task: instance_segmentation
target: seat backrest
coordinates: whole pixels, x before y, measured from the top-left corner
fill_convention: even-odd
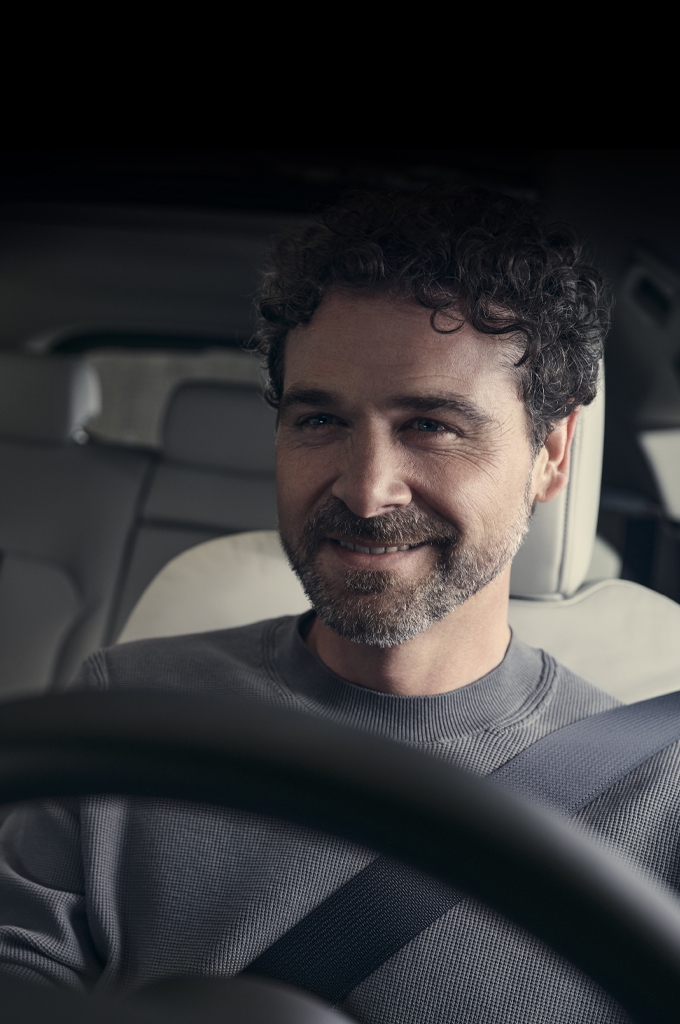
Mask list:
[[[121,563],[149,462],[148,455],[87,444],[86,424],[98,411],[98,381],[92,369],[77,359],[32,357],[3,354],[0,358],[0,622],[0,699],[69,683],[84,657],[104,642]]]
[[[277,524],[275,476],[275,413],[264,401],[258,388],[241,384],[220,382],[192,382],[181,385],[175,392],[169,404],[165,419],[162,450],[153,472],[136,524],[130,558],[112,632],[113,637],[117,636],[135,603],[156,574],[176,555],[204,541],[229,534],[256,529],[275,529]]]
[[[625,702],[676,690],[680,685],[680,604],[636,584],[616,579],[584,583],[592,553],[596,527],[602,452],[604,399],[602,395],[581,416],[574,441],[570,481],[563,496],[554,503],[538,505],[527,538],[513,565],[509,621],[516,635],[530,644],[548,651],[573,670]],[[121,633],[120,642],[231,627],[277,615],[296,614],[308,609],[308,601],[286,561],[275,531],[257,531],[210,541],[184,553],[166,567],[143,594]]]

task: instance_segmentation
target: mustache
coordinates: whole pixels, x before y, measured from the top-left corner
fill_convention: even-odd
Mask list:
[[[304,539],[307,544],[323,541],[331,534],[340,538],[370,541],[389,546],[408,544],[432,543],[442,546],[451,546],[457,541],[459,534],[453,525],[434,519],[414,506],[399,507],[382,515],[369,518],[363,518],[352,513],[341,499],[332,496],[308,520],[304,529]]]

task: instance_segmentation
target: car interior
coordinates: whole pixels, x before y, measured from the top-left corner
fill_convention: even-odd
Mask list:
[[[246,345],[253,330],[253,302],[260,266],[272,236],[288,227],[309,223],[316,210],[353,185],[376,184],[415,189],[434,181],[483,185],[543,201],[550,213],[579,229],[611,282],[615,303],[597,400],[579,416],[569,486],[557,501],[538,507],[512,570],[510,620],[513,632],[627,704],[680,689],[680,201],[680,151],[328,151],[320,151],[128,152],[52,153],[38,163],[30,152],[8,153],[0,180],[0,474],[0,701],[68,691],[85,657],[103,645],[224,628],[306,610],[309,604],[278,543],[275,482],[275,412],[264,402],[262,369]],[[279,1020],[341,1020],[334,1010],[281,1006]],[[227,1019],[254,1021],[270,1011],[249,1008]]]

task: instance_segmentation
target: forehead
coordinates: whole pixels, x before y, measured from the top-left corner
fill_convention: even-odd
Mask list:
[[[492,405],[503,397],[507,402],[519,401],[516,382],[511,367],[514,348],[508,349],[508,341],[477,333],[467,323],[453,333],[441,334],[430,325],[431,311],[413,301],[368,293],[351,293],[336,291],[327,296],[314,313],[310,323],[293,330],[287,338],[284,365],[284,393],[291,388],[343,389],[356,396],[369,394],[377,398],[383,393],[408,390],[430,392],[447,387]]]

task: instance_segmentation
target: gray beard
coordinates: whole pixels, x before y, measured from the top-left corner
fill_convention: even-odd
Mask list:
[[[470,598],[498,576],[518,551],[526,535],[533,510],[530,490],[531,476],[527,483],[522,509],[511,529],[483,548],[464,548],[457,530],[450,524],[433,519],[413,506],[398,508],[384,515],[365,519],[354,515],[340,499],[332,497],[309,519],[298,542],[294,544],[281,534],[282,545],[319,619],[340,636],[353,642],[388,648],[409,641]],[[371,546],[430,543],[438,550],[437,561],[429,572],[416,580],[404,580],[391,571],[349,569],[339,578],[331,578],[322,571],[318,558],[319,546],[331,533],[365,541]]]

